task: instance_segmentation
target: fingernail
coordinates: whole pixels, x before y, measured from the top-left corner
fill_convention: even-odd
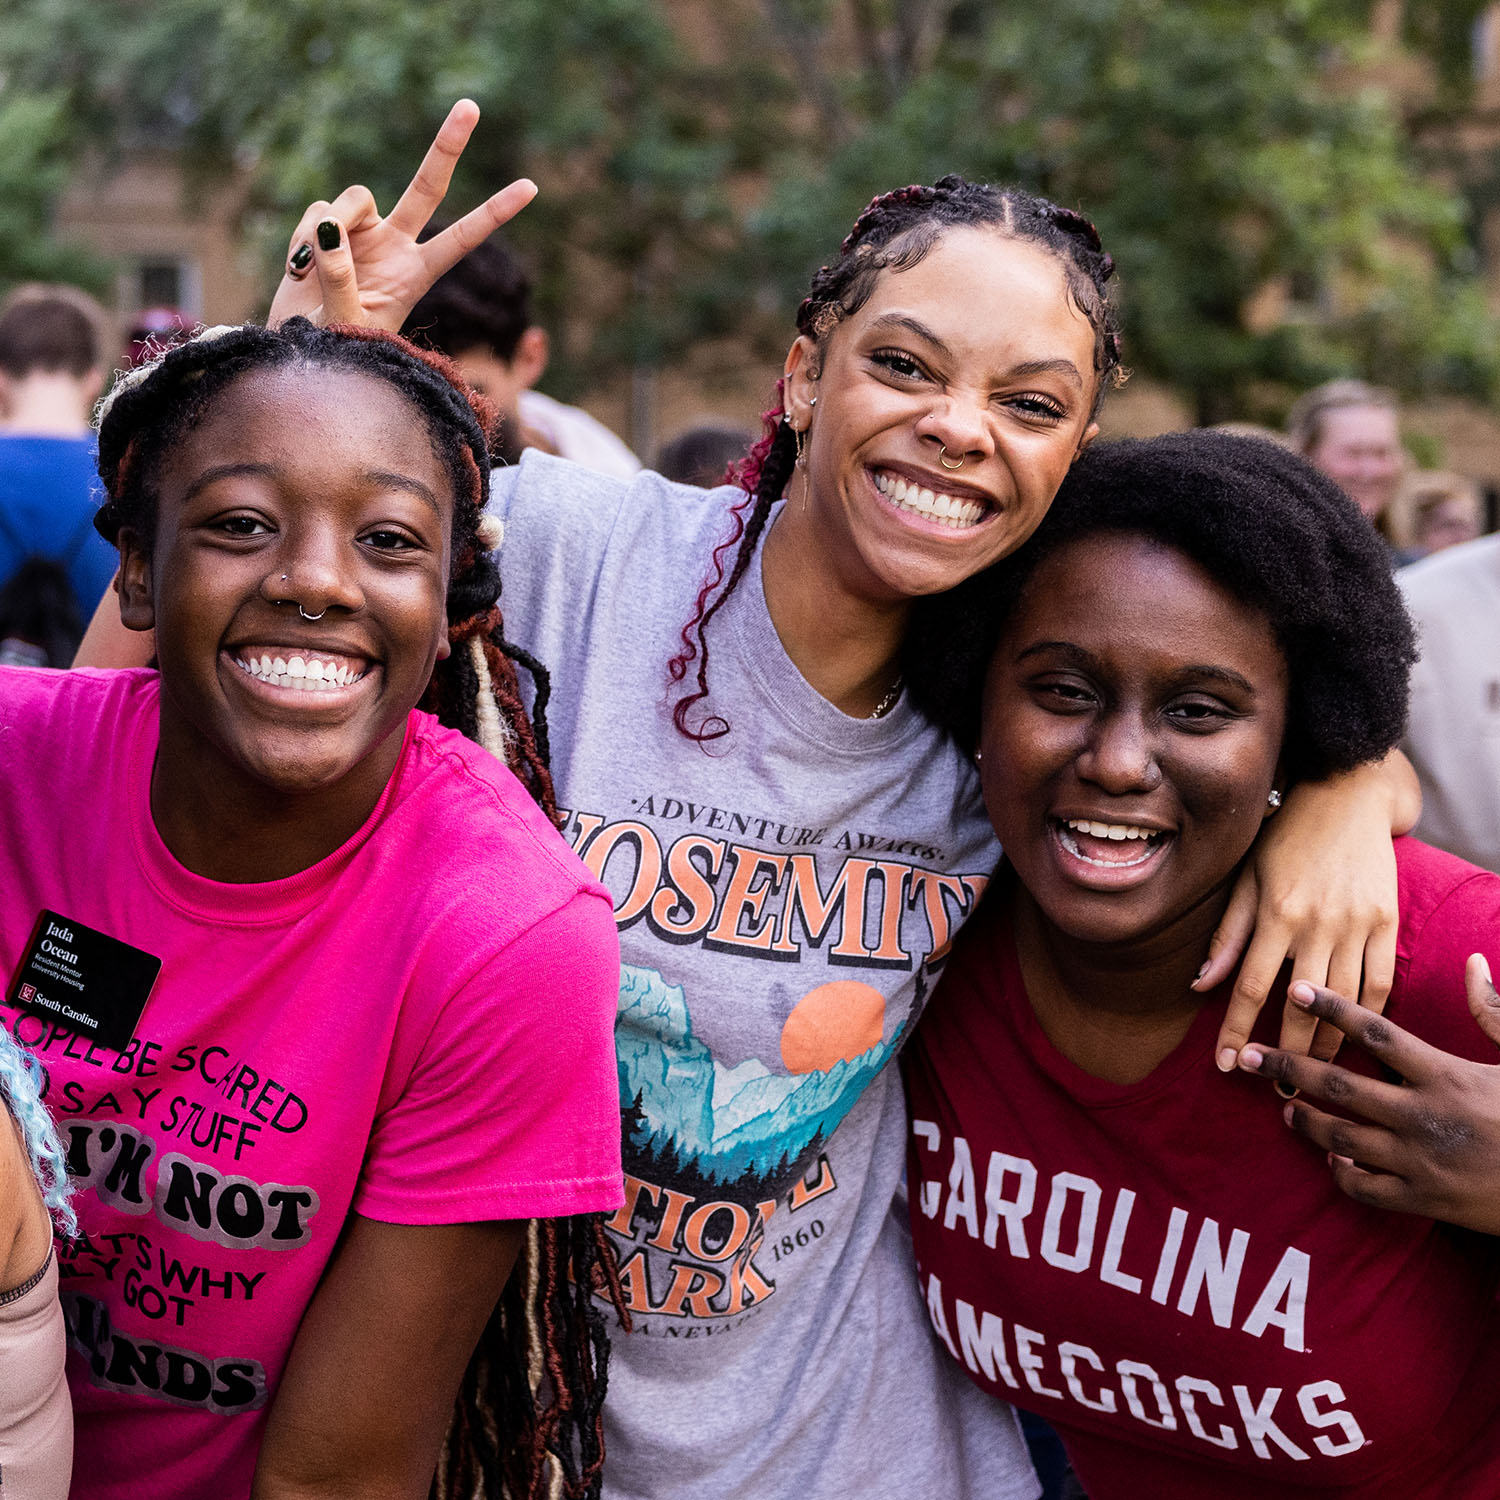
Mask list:
[[[1232,1071],[1235,1067],[1238,1054],[1235,1049],[1226,1047],[1220,1050],[1215,1061],[1220,1071],[1227,1072]]]
[[[1273,1085],[1277,1094],[1285,1100],[1292,1100],[1298,1097],[1300,1090],[1296,1087],[1289,1086],[1283,1082],[1277,1081]],[[1290,1124],[1290,1107],[1285,1115]]]
[[[1486,956],[1482,952],[1475,955],[1479,960],[1482,968],[1485,981],[1493,987],[1493,979],[1490,965]]]
[[[1247,1047],[1239,1052],[1238,1064],[1241,1069],[1252,1072],[1260,1072],[1264,1059],[1263,1054],[1253,1047]]]
[[[1291,986],[1289,996],[1294,1003],[1304,1006],[1310,1006],[1315,998],[1315,992],[1313,986],[1304,981],[1299,981]]]
[[[292,272],[298,274],[305,272],[312,263],[314,254],[312,246],[309,242],[304,241],[293,251],[289,258],[289,267]]]
[[[1211,960],[1205,960],[1191,983],[1190,988],[1195,989],[1201,984],[1210,966]]]
[[[341,228],[338,222],[332,219],[326,219],[318,223],[316,232],[319,247],[325,251],[331,251],[339,248],[341,237]]]

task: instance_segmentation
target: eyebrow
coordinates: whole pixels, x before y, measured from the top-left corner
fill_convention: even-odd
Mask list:
[[[245,462],[212,466],[191,482],[184,495],[184,501],[191,500],[205,488],[222,479],[244,476],[261,477],[275,480],[278,472],[274,465],[263,463]],[[370,484],[411,493],[422,500],[441,517],[441,509],[436,498],[427,486],[413,477],[386,470],[366,470],[359,477]]]
[[[1204,663],[1187,665],[1173,674],[1174,680],[1181,681],[1204,679],[1221,682],[1234,687],[1251,696],[1255,696],[1255,686],[1241,674],[1229,668]],[[1018,663],[1036,655],[1055,654],[1080,667],[1096,667],[1099,661],[1093,654],[1071,642],[1059,641],[1043,641],[1034,643],[1017,653],[1015,659]]]
[[[1078,367],[1070,360],[1063,358],[1027,361],[1013,367],[1006,374],[1007,378],[1023,378],[1036,375],[1049,374],[1061,375],[1082,391],[1084,383]],[[871,321],[870,328],[875,331],[884,328],[902,328],[928,343],[946,356],[952,356],[949,346],[929,327],[910,315],[899,313],[887,313]]]

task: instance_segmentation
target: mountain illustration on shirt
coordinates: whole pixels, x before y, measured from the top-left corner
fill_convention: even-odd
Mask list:
[[[858,981],[842,980],[818,985],[796,1004],[782,1029],[779,1068],[752,1057],[730,1068],[718,1062],[694,1032],[684,989],[667,983],[657,971],[625,965],[622,974],[616,1037],[621,1103],[625,1118],[625,1170],[648,1180],[706,1189],[747,1204],[780,1196],[791,1189],[897,1047],[881,1040],[885,1001],[879,991]]]

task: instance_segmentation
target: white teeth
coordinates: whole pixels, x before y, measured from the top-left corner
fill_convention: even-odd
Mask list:
[[[1144,863],[1155,856],[1161,844],[1149,843],[1137,857],[1120,860],[1103,860],[1083,853],[1070,833],[1070,829],[1088,832],[1092,827],[1103,827],[1109,825],[1087,825],[1070,819],[1067,824],[1059,830],[1059,840],[1069,854],[1085,863],[1101,868],[1112,869],[1130,868]]]
[[[1119,841],[1132,840],[1150,840],[1158,831],[1134,825],[1107,824],[1085,820],[1070,819],[1065,821],[1067,827],[1097,838]]]
[[[267,654],[245,658],[235,657],[236,665],[252,677],[278,687],[305,692],[328,694],[347,687],[361,680],[365,674],[347,664],[294,655],[288,659]]]
[[[876,488],[899,508],[908,510],[953,529],[965,529],[977,523],[985,514],[986,506],[980,502],[961,498],[922,487],[899,476],[880,471],[873,471]]]

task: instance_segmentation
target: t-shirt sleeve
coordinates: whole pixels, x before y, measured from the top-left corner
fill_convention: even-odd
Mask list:
[[[623,1200],[620,1124],[613,1030],[619,990],[619,943],[609,902],[600,894],[582,891],[508,944],[455,992],[441,1008],[402,1091],[376,1120],[352,1207],[367,1217],[392,1223],[427,1224],[558,1216],[616,1209]]]
[[[572,635],[586,622],[615,527],[633,492],[631,483],[535,450],[528,450],[516,466],[493,471],[489,511],[503,521],[506,530],[497,556],[503,581],[501,602],[508,638],[531,651],[556,656],[556,634]]]
[[[1412,935],[1404,982],[1398,969],[1396,1004],[1391,1007],[1392,1018],[1433,1045],[1453,1054],[1486,1063],[1500,1063],[1500,1051],[1483,1033],[1468,1011],[1464,978],[1467,956],[1478,951],[1486,956],[1493,973],[1500,974],[1500,877],[1470,866],[1472,873],[1460,879],[1427,912]],[[1444,862],[1461,870],[1458,860]]]

